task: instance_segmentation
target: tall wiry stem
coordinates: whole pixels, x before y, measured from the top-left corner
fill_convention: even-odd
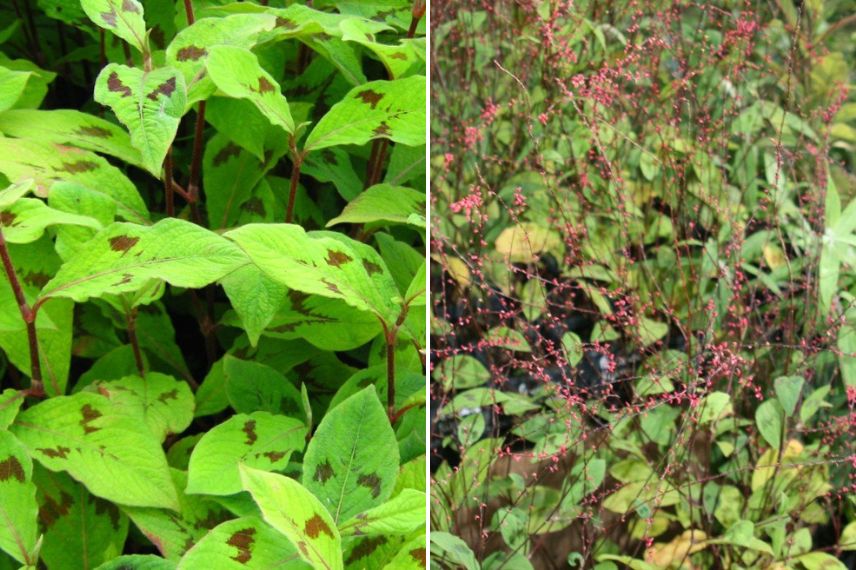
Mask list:
[[[0,257],[8,280],[11,286],[23,320],[26,326],[29,346],[31,370],[31,385],[29,391],[31,395],[43,395],[44,391],[36,329],[36,313],[27,302],[17,273],[13,265],[2,229],[0,229]]]

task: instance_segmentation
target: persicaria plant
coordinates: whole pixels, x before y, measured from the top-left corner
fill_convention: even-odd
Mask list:
[[[498,569],[851,569],[856,561],[856,503],[854,439],[856,432],[856,193],[853,2],[829,0],[815,2],[553,1],[435,1],[432,14],[431,291],[432,560],[438,568]]]
[[[425,568],[425,169],[425,5],[419,1],[226,2],[202,0],[83,0],[14,2],[0,6],[0,374],[0,568],[62,569]]]

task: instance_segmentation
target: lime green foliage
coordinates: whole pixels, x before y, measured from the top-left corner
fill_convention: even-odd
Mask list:
[[[426,23],[407,0],[374,3],[144,0],[43,0],[0,5],[0,569],[339,569],[426,567],[425,300],[426,280]],[[338,470],[326,487],[303,477],[326,460]]]

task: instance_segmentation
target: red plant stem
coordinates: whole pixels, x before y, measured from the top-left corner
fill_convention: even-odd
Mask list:
[[[186,15],[188,21],[188,25],[193,24],[195,20],[193,9],[192,2],[191,0],[184,0],[184,3]]]
[[[203,150],[203,142],[206,107],[206,101],[200,101],[198,106],[194,134],[194,141],[188,186],[189,200],[192,204],[199,200],[199,184],[201,169]]]
[[[140,377],[145,377],[145,368],[136,332],[136,323],[137,309],[131,309],[126,315],[127,330],[130,344],[131,344],[136,364]]]
[[[387,401],[388,415],[392,423],[396,416],[395,409],[395,353],[396,331],[388,331],[386,336],[387,348],[386,346],[387,358]]]
[[[173,173],[172,154],[171,146],[167,152],[164,162],[164,187],[165,191],[166,213],[167,217],[174,217],[175,213],[174,200]]]
[[[12,262],[4,236],[0,228],[0,257],[7,277],[11,286],[23,320],[26,325],[30,355],[31,371],[31,379],[30,394],[35,395],[40,395],[44,393],[43,382],[40,363],[38,343],[36,329],[36,311],[32,310],[25,298],[21,284]]]
[[[412,9],[411,14],[412,18],[407,35],[407,38],[413,38],[415,34],[419,22],[424,15],[426,8],[426,4],[425,0],[415,0]]]
[[[293,211],[302,163],[304,159],[304,154],[297,151],[293,144],[292,149],[292,156],[293,166],[291,175],[289,196],[285,221],[287,223],[291,223],[293,218]]]

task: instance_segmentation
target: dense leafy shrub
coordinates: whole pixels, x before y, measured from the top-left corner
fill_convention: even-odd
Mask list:
[[[432,5],[432,471],[432,560],[441,568],[796,568],[852,568],[856,546],[856,457],[853,442],[856,431],[856,237],[856,105],[853,101],[854,3],[847,0],[773,3],[579,0],[482,2],[459,0]]]
[[[425,191],[425,3],[406,0],[364,3],[345,1],[230,3],[213,0],[14,0],[0,4],[0,322],[0,568],[420,568],[425,566]]]

